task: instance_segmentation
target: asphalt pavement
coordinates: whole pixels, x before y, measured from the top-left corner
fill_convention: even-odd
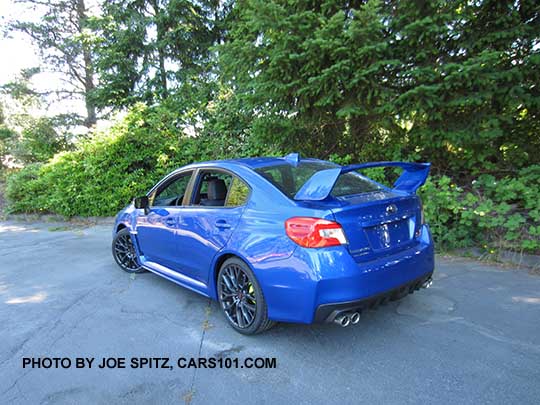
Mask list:
[[[432,287],[363,314],[359,324],[345,328],[334,325],[305,325],[279,324],[265,334],[249,337],[238,334],[228,326],[216,303],[150,273],[131,276],[117,268],[110,254],[111,231],[107,225],[71,229],[61,224],[0,222],[0,404],[59,404],[111,403],[272,404],[405,404],[540,404],[540,276],[521,270],[490,265],[464,259],[438,258]],[[239,368],[188,368],[177,365],[181,357],[185,366],[190,358],[214,359]],[[132,358],[169,358],[167,368],[130,368]],[[276,358],[276,368],[249,368],[243,361],[258,358]],[[55,358],[66,359],[72,362],[69,368],[38,368]],[[98,368],[103,358],[115,358],[108,364],[118,366],[118,358],[126,359],[125,368]],[[75,368],[75,358],[95,358],[92,367]]]

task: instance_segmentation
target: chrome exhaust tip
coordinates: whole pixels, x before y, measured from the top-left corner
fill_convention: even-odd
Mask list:
[[[360,321],[360,313],[358,312],[353,312],[350,316],[350,320],[351,324],[355,325],[356,324]]]
[[[431,287],[431,286],[433,282],[432,278],[431,277],[425,281],[424,282],[422,285],[422,287],[427,289],[427,288]]]
[[[349,326],[350,322],[350,319],[348,315],[346,314],[342,314],[344,315],[339,315],[339,316],[335,318],[334,322],[343,327],[345,327]]]

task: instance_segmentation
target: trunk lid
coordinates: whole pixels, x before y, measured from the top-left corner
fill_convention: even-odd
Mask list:
[[[369,195],[359,196],[339,197],[344,206],[331,209],[337,222],[341,224],[348,240],[348,248],[350,253],[357,262],[366,261],[383,256],[392,254],[411,247],[418,243],[415,235],[421,226],[421,203],[419,197],[412,195],[401,196],[389,192],[379,193],[377,198],[369,200]]]

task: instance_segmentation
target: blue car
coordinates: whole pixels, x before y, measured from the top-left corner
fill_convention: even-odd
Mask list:
[[[229,324],[240,333],[254,334],[269,329],[276,321],[300,323],[334,322],[342,326],[358,323],[362,311],[404,296],[430,284],[434,266],[434,248],[428,225],[424,221],[421,201],[415,191],[425,183],[430,167],[430,163],[381,162],[343,166],[322,160],[301,158],[297,153],[280,158],[269,157],[214,161],[191,164],[174,171],[159,182],[144,196],[137,198],[118,214],[114,225],[112,249],[115,260],[122,269],[131,273],[150,271],[204,296],[217,300]],[[361,174],[362,169],[387,166],[404,169],[391,189]]]

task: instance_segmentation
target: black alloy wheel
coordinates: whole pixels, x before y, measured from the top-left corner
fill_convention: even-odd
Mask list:
[[[218,297],[220,305],[227,319],[233,328],[243,334],[254,334],[262,332],[273,326],[274,322],[268,319],[267,312],[267,308],[262,291],[251,269],[242,261],[236,258],[230,258],[222,265],[218,275]]]
[[[137,254],[133,244],[129,229],[124,228],[115,235],[112,245],[112,253],[115,260],[120,267],[125,271],[129,273],[140,273],[145,271],[139,264],[137,258]]]

